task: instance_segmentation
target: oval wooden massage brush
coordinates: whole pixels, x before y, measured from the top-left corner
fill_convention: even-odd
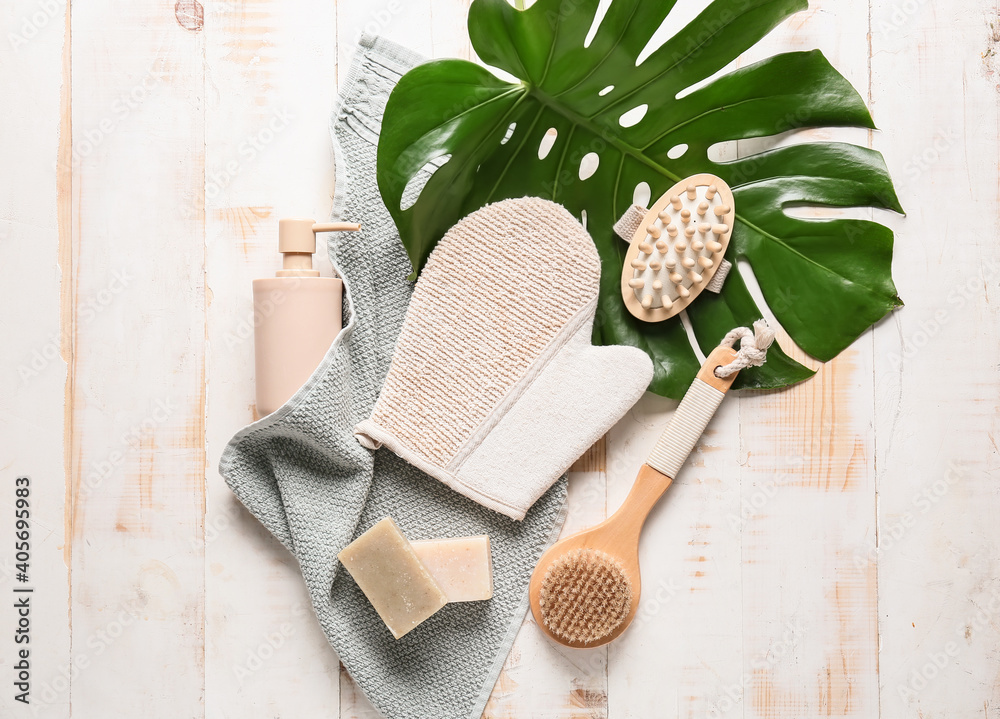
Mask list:
[[[606,644],[621,635],[632,621],[638,608],[641,587],[638,548],[641,531],[649,512],[673,481],[734,381],[739,368],[760,364],[773,335],[763,322],[755,323],[756,345],[750,330],[742,329],[731,332],[722,345],[711,352],[638,475],[633,487],[621,507],[601,524],[559,541],[543,554],[532,575],[529,588],[530,605],[537,624],[550,638],[566,646],[581,648]],[[742,337],[742,347],[739,353],[727,344]],[[717,376],[716,369],[724,368],[732,373],[725,377]]]

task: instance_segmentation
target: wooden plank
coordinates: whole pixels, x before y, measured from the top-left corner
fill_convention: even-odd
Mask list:
[[[724,402],[685,467],[647,521],[639,549],[643,585],[640,609],[635,623],[622,638],[609,647],[609,708],[611,717],[711,717],[742,682],[741,494],[737,468],[744,458],[739,443],[739,400],[735,395]],[[677,403],[648,393],[609,437],[609,509],[614,509],[625,499],[639,468],[669,422]],[[701,0],[679,2],[658,30],[647,53],[680,31],[705,8]],[[713,155],[719,162],[737,159],[737,142],[722,143]],[[719,74],[739,66],[737,60]]]
[[[876,716],[878,708],[877,588],[874,558],[856,556],[856,547],[875,534],[876,500],[874,470],[872,335],[869,331],[836,359],[820,368],[816,378],[787,391],[740,398],[741,440],[748,456],[740,471],[743,490],[743,609],[744,671],[738,698],[744,717]],[[769,53],[818,47],[864,96],[868,90],[867,1],[854,0],[847,2],[813,2],[809,10],[793,17],[744,58],[747,63]],[[865,130],[822,129],[779,138],[778,143],[827,140],[869,144]],[[741,142],[741,154],[763,149],[774,142]],[[823,210],[811,213],[826,216],[854,215],[850,212]]]
[[[111,701],[122,716],[330,715],[375,717],[338,665],[314,619],[295,562],[232,497],[215,468],[230,435],[253,417],[251,279],[273,272],[277,217],[328,214],[333,174],[327,127],[338,71],[343,73],[359,30],[377,31],[427,54],[469,56],[464,0],[371,4],[348,0],[320,8],[251,2],[153,8],[108,2],[76,5],[71,22],[61,5],[15,0],[6,17],[27,43],[1,42],[0,80],[23,100],[3,112],[0,160],[20,170],[0,176],[0,289],[7,340],[0,346],[3,492],[18,473],[39,476],[33,495],[36,668],[32,698],[47,717],[106,714]],[[994,298],[1000,267],[997,248],[998,70],[995,0],[959,0],[951,5],[820,0],[748,56],[818,45],[874,104],[877,148],[885,150],[910,218],[889,220],[898,231],[896,279],[907,305],[801,388],[728,400],[681,477],[652,517],[643,540],[644,600],[636,625],[611,648],[581,652],[559,649],[526,622],[486,712],[487,717],[904,716],[989,716],[1000,701],[996,624],[1000,601],[994,527],[1000,493],[991,478],[997,471],[997,363],[968,356],[993,357],[1000,341]],[[593,524],[620,502],[675,404],[648,396],[576,467],[571,480],[569,532]],[[974,234],[946,225],[930,236],[940,196],[983,229]],[[869,142],[866,132],[836,130],[805,136]],[[9,558],[0,551],[0,587],[11,586]],[[0,713],[27,716],[6,693]],[[13,531],[11,514],[0,514],[0,541]],[[13,613],[0,611],[0,633],[11,634]],[[740,143],[741,154],[770,145],[766,142]]]
[[[961,0],[946,4],[912,3],[872,7],[873,102],[888,160],[900,177],[900,198],[909,216],[897,222],[896,282],[907,305],[876,336],[876,457],[880,505],[878,544],[882,691],[881,716],[994,717],[1000,704],[1000,658],[996,652],[1000,611],[1000,561],[996,549],[1000,488],[997,482],[998,391],[997,357],[1000,344],[997,287],[1000,280],[1000,249],[997,245],[1000,204],[997,194],[998,126],[998,7],[995,0]],[[974,218],[974,232],[944,218]]]
[[[0,715],[27,718],[33,709],[45,711],[45,717],[69,717],[69,685],[74,672],[70,659],[69,570],[62,557],[65,540],[63,517],[64,494],[63,403],[67,372],[60,313],[61,249],[69,233],[70,194],[66,161],[70,146],[68,61],[70,42],[64,5],[17,1],[7,7],[0,53],[0,86],[18,102],[8,104],[0,119],[0,165],[11,170],[0,174],[0,305],[4,308],[0,349],[0,506],[0,586],[6,607],[0,614],[0,634],[4,636],[5,691],[0,694]],[[30,479],[28,503],[30,513],[27,581],[19,581],[15,547],[16,516],[17,477]],[[30,633],[15,635],[20,618],[13,606],[18,596],[30,596]],[[11,683],[19,680],[20,649],[27,649],[30,677],[26,704],[14,699],[25,690]],[[33,588],[31,595],[13,595],[14,589]],[[15,645],[15,637],[27,637],[29,642]]]
[[[740,515],[738,398],[727,398],[676,481],[650,515],[640,543],[642,591],[638,616],[624,635],[608,647],[609,661],[608,701],[610,717],[656,717],[706,716],[717,700],[715,689],[738,684],[742,669],[741,654],[740,574],[741,568],[739,520]],[[668,423],[677,403],[648,393],[609,436],[608,505],[611,511],[625,499],[637,472]]]
[[[72,711],[75,716],[101,716],[108,711],[110,693],[120,716],[204,716],[204,569],[202,545],[204,498],[204,243],[201,211],[184,212],[192,188],[203,187],[203,46],[200,24],[184,8],[117,2],[92,2],[72,7],[72,240],[65,256],[72,258],[68,319],[72,330],[66,442],[70,444],[67,558],[72,568],[72,640],[74,659],[90,665],[71,682]]]
[[[544,716],[561,719],[608,717],[607,671],[609,650],[605,647],[583,650],[566,648],[549,641],[535,625],[529,610],[508,657],[483,715],[484,719],[514,719],[530,712],[544,711]],[[601,522],[606,516],[607,473],[604,462],[603,439],[580,461],[569,475],[567,518],[560,536],[564,537]]]
[[[296,561],[233,496],[217,471],[219,457],[234,432],[255,419],[254,395],[252,279],[272,276],[281,265],[277,247],[277,219],[294,215],[324,220],[330,213],[334,168],[328,123],[335,96],[336,51],[336,5],[254,2],[212,4],[207,7],[206,30],[207,107],[206,112],[206,273],[211,301],[208,311],[208,501],[205,540],[207,564],[207,625],[206,710],[209,717],[328,716],[339,704],[338,661],[316,620]],[[331,267],[322,249],[315,263],[328,275]]]
[[[782,393],[746,394],[725,405],[703,441],[703,450],[689,464],[662,513],[676,512],[672,524],[652,522],[643,541],[656,548],[643,556],[644,568],[659,562],[694,568],[673,580],[673,600],[640,635],[633,629],[611,649],[611,716],[753,716],[866,715],[877,702],[874,565],[837,574],[842,555],[858,535],[874,530],[874,487],[868,459],[872,442],[869,429],[871,380],[864,340],[809,384]],[[867,52],[861,3],[821,3],[808,13],[793,17],[739,63],[748,63],[772,53],[820,45],[849,78],[866,87]],[[775,143],[769,140],[740,144],[740,154],[757,151]],[[864,134],[846,132],[835,137],[864,141]],[[642,668],[656,666],[656,676],[670,681],[654,681]],[[642,433],[628,433],[630,444],[641,442]],[[623,451],[612,445],[612,466]],[[851,511],[830,511],[832,503]],[[832,135],[812,132],[812,140]],[[812,437],[823,438],[814,450]]]

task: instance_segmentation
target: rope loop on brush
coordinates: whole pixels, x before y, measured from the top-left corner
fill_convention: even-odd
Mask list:
[[[735,328],[727,334],[720,345],[732,347],[739,340],[740,344],[735,361],[715,369],[715,375],[720,378],[726,378],[743,369],[753,366],[762,366],[766,360],[767,350],[773,342],[775,334],[763,318],[753,323],[753,330],[743,327]]]

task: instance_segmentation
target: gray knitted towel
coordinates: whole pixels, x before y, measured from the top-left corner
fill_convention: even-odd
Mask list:
[[[405,279],[411,268],[394,226],[380,198],[375,181],[376,147],[382,112],[394,83],[421,58],[383,39],[362,38],[332,122],[337,176],[333,218],[361,222],[362,232],[332,237],[328,251],[346,285],[345,326],[307,384],[283,408],[240,431],[230,442],[220,462],[220,471],[234,493],[298,560],[319,621],[346,668],[373,705],[389,719],[479,719],[527,608],[527,586],[533,566],[562,524],[566,485],[563,478],[536,503],[521,523],[472,502],[384,449],[372,452],[361,447],[353,435],[353,426],[370,415],[385,376],[413,287]],[[393,638],[353,580],[337,563],[337,552],[386,515],[394,518],[409,539],[488,534],[492,539],[495,593],[491,601],[450,604],[398,641]]]

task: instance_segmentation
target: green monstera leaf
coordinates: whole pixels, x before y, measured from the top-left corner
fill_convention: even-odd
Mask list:
[[[502,0],[473,0],[469,16],[470,36],[481,60],[522,80],[509,84],[477,64],[451,59],[429,62],[408,72],[393,91],[385,111],[378,151],[378,184],[417,272],[442,234],[469,212],[499,199],[530,195],[553,199],[584,220],[601,254],[603,272],[595,338],[598,343],[635,345],[650,353],[656,369],[650,390],[674,398],[682,395],[700,366],[679,317],[657,324],[642,323],[627,313],[620,295],[620,273],[627,245],[613,233],[613,223],[630,206],[639,183],[647,183],[654,200],[681,178],[704,171],[723,177],[735,192],[737,219],[727,259],[748,261],[773,314],[799,346],[820,361],[833,358],[876,321],[901,304],[891,278],[892,232],[878,223],[851,219],[802,219],[786,212],[795,206],[874,207],[902,212],[881,154],[866,148],[837,142],[785,146],[726,163],[710,160],[709,149],[721,142],[775,135],[799,128],[823,126],[874,127],[862,98],[818,51],[781,54],[706,82],[790,15],[807,7],[807,0],[718,0],[638,64],[637,60],[676,0],[613,0],[589,44],[585,43],[600,0],[540,0],[523,12]],[[734,326],[747,326],[762,315],[739,272],[734,269],[720,294],[703,293],[687,310],[696,340],[706,354]],[[813,373],[775,347],[764,367],[740,372],[737,388],[775,388],[803,380]],[[598,167],[589,177],[579,169],[590,154]],[[540,150],[544,138],[556,138],[546,154]]]

